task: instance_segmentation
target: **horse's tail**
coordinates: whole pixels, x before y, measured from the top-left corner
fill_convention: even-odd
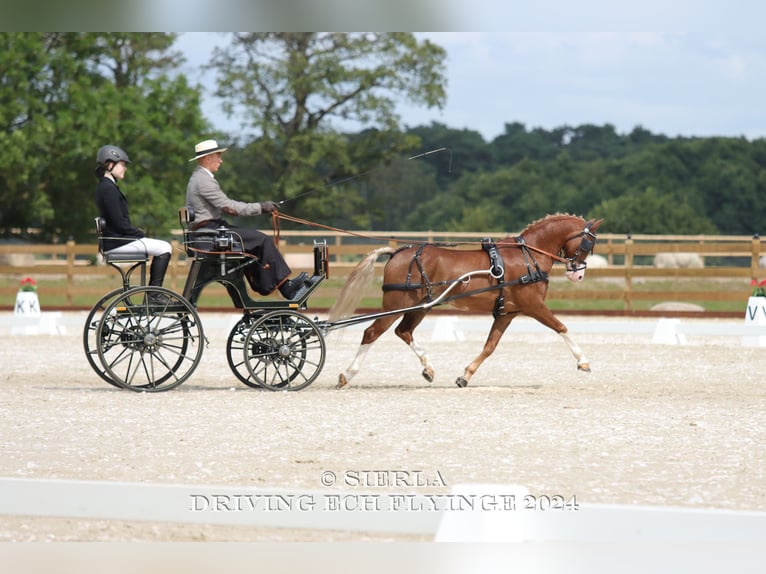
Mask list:
[[[359,304],[363,295],[363,288],[372,282],[374,268],[374,264],[379,256],[385,254],[393,254],[397,249],[390,247],[383,247],[374,250],[367,254],[364,258],[352,271],[349,275],[336,301],[330,309],[328,319],[331,322],[349,316],[355,311]]]

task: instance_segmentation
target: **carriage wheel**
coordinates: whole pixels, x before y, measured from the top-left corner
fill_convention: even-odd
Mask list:
[[[93,306],[88,315],[85,322],[83,332],[83,346],[86,357],[90,365],[99,376],[108,383],[114,386],[122,387],[107,375],[100,362],[98,356],[98,347],[96,335],[104,311],[110,302],[118,295],[124,292],[124,289],[118,288],[106,294]]]
[[[199,317],[191,304],[186,299],[170,290],[152,286],[134,288],[124,292],[107,306],[96,332],[99,359],[106,375],[119,386],[139,392],[157,392],[171,389],[181,384],[193,373],[200,361],[205,340]],[[162,293],[169,300],[162,304],[152,304],[148,295]]]
[[[247,334],[250,329],[257,318],[262,316],[258,314],[246,313],[233,327],[228,337],[226,346],[227,360],[231,370],[234,374],[241,382],[250,387],[262,390],[264,387],[254,379],[247,368],[246,361],[243,357],[244,345]]]
[[[297,391],[306,387],[316,379],[322,370],[325,359],[325,343],[321,332],[313,322],[299,313],[292,311],[274,311],[263,316],[255,321],[248,332],[244,342],[244,357],[247,368],[253,380],[266,389],[275,390]]]

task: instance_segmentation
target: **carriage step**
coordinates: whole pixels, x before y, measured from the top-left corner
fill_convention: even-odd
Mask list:
[[[318,286],[325,277],[322,275],[314,275],[307,279],[304,284],[293,297],[290,301],[297,302],[299,305],[304,303],[308,297]]]
[[[315,288],[323,279],[323,275],[314,275],[306,279],[304,283],[294,296],[292,299],[295,300],[300,300]]]

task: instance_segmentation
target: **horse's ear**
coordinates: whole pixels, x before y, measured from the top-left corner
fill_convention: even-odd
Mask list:
[[[590,220],[588,224],[588,226],[592,232],[596,232],[600,225],[603,223],[604,219],[599,219],[597,220]]]

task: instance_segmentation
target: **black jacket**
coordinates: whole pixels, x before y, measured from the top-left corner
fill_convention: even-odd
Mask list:
[[[144,237],[144,232],[132,226],[130,219],[127,199],[120,190],[116,183],[106,177],[101,177],[95,191],[95,201],[99,211],[99,215],[105,220],[106,224],[104,231],[104,236],[110,238],[125,238],[124,240],[118,239],[103,239],[104,250],[108,251],[130,242]]]

